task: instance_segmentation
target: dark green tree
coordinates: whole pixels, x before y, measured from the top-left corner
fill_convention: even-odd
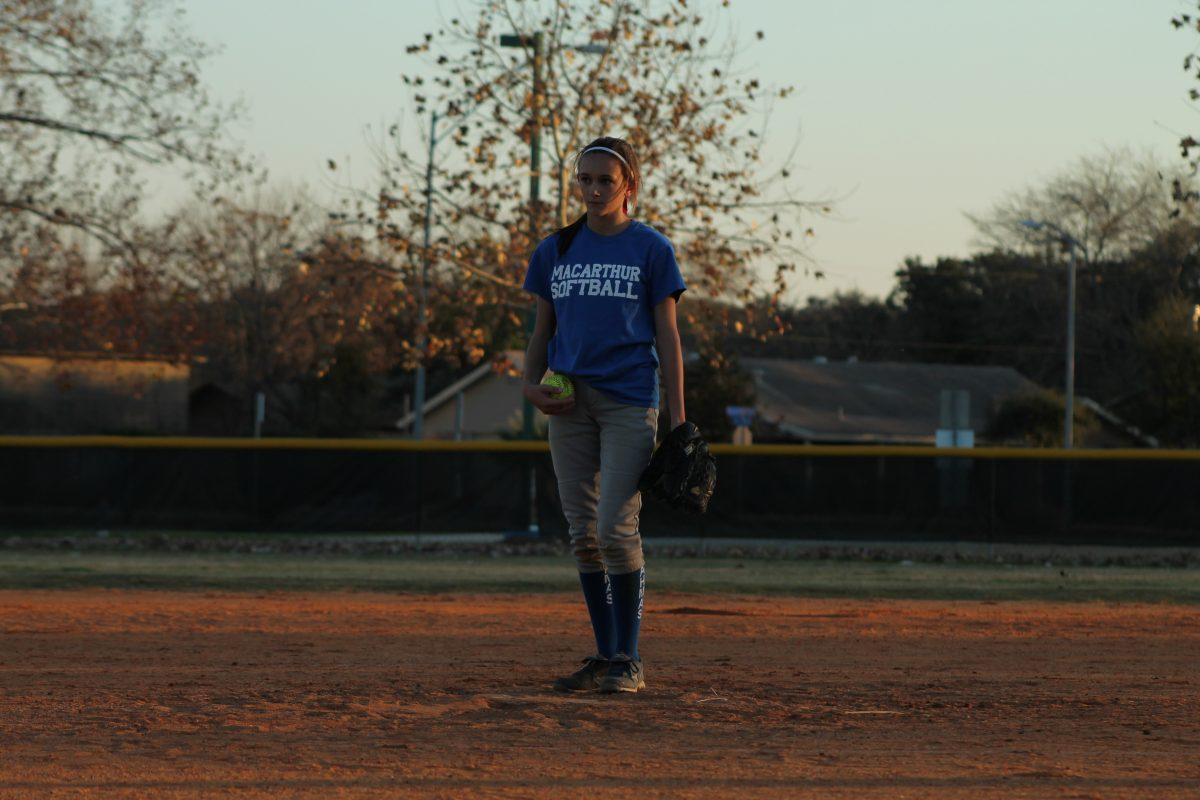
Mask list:
[[[1014,396],[1003,401],[992,417],[983,435],[985,439],[1000,444],[1033,447],[1061,447],[1063,443],[1064,417],[1064,399],[1061,393],[1048,390],[1040,390]],[[1077,405],[1072,419],[1076,440],[1082,440],[1098,427],[1098,422],[1092,414]]]
[[[685,366],[685,382],[689,388],[687,400],[687,418],[698,426],[708,440],[713,442],[730,441],[733,431],[733,426],[726,412],[727,406],[753,406],[756,394],[752,376],[739,364],[736,358],[720,351],[699,354],[698,358]],[[667,419],[665,407],[660,417],[660,432],[665,434]]]
[[[1138,350],[1145,366],[1141,391],[1132,404],[1138,412],[1138,422],[1168,444],[1183,447],[1200,447],[1200,307],[1194,299],[1177,295],[1165,299],[1155,311],[1136,328]]]

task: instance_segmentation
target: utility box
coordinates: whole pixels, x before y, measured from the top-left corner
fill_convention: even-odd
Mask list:
[[[970,425],[970,396],[967,390],[941,390],[940,395],[939,427],[935,434],[935,447],[974,448],[974,432]],[[962,509],[968,506],[972,460],[968,458],[938,458],[937,463],[939,479],[939,494],[941,507],[947,510]]]
[[[974,432],[970,425],[970,395],[966,390],[941,390],[940,395],[939,427],[935,433],[935,446],[940,447],[974,447]]]

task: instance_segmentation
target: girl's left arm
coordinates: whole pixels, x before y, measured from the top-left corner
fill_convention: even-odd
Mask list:
[[[676,311],[676,299],[672,296],[668,296],[654,308],[656,344],[664,380],[668,407],[670,411],[670,430],[686,421],[684,398],[684,374],[681,342],[677,326]]]

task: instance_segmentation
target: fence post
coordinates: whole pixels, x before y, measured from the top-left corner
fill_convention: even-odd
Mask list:
[[[1073,513],[1072,502],[1072,494],[1073,460],[1069,459],[1064,459],[1063,478],[1062,515],[1061,527],[1064,532],[1069,532],[1072,526],[1072,517]]]
[[[538,501],[537,494],[537,466],[536,461],[540,456],[535,453],[529,453],[527,457],[529,502],[527,516],[527,531],[530,536],[540,537],[540,530],[537,505]]]
[[[424,464],[425,450],[415,450],[417,492],[416,525],[416,533],[421,534],[424,528],[423,517],[424,493],[423,488]]]
[[[258,447],[254,447],[251,451],[251,521],[256,533],[262,531],[262,525],[260,499],[260,451]]]
[[[990,458],[989,463],[988,519],[988,530],[987,549],[989,561],[993,558],[993,546],[995,535],[995,522],[996,516],[995,512],[996,502],[996,458]]]

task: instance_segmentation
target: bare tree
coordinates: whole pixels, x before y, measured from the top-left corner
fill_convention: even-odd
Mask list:
[[[1151,243],[1173,225],[1172,181],[1167,178],[1169,170],[1148,155],[1138,156],[1127,148],[1116,148],[1083,157],[1045,182],[1005,196],[984,213],[967,215],[977,230],[977,243],[985,247],[1022,252],[1037,252],[1053,259],[1063,258],[1057,247],[1047,247],[1046,232],[1032,229],[1022,223],[1029,220],[1052,223],[1079,243],[1079,258],[1087,265],[1125,257]]]
[[[111,251],[137,261],[141,235],[137,214],[142,193],[142,169],[184,164],[194,176],[216,179],[245,167],[224,143],[222,131],[235,110],[211,102],[200,80],[200,68],[212,51],[185,33],[176,0],[127,0],[119,10],[88,0],[0,0],[0,211],[0,245],[16,249],[41,226],[79,230]]]

